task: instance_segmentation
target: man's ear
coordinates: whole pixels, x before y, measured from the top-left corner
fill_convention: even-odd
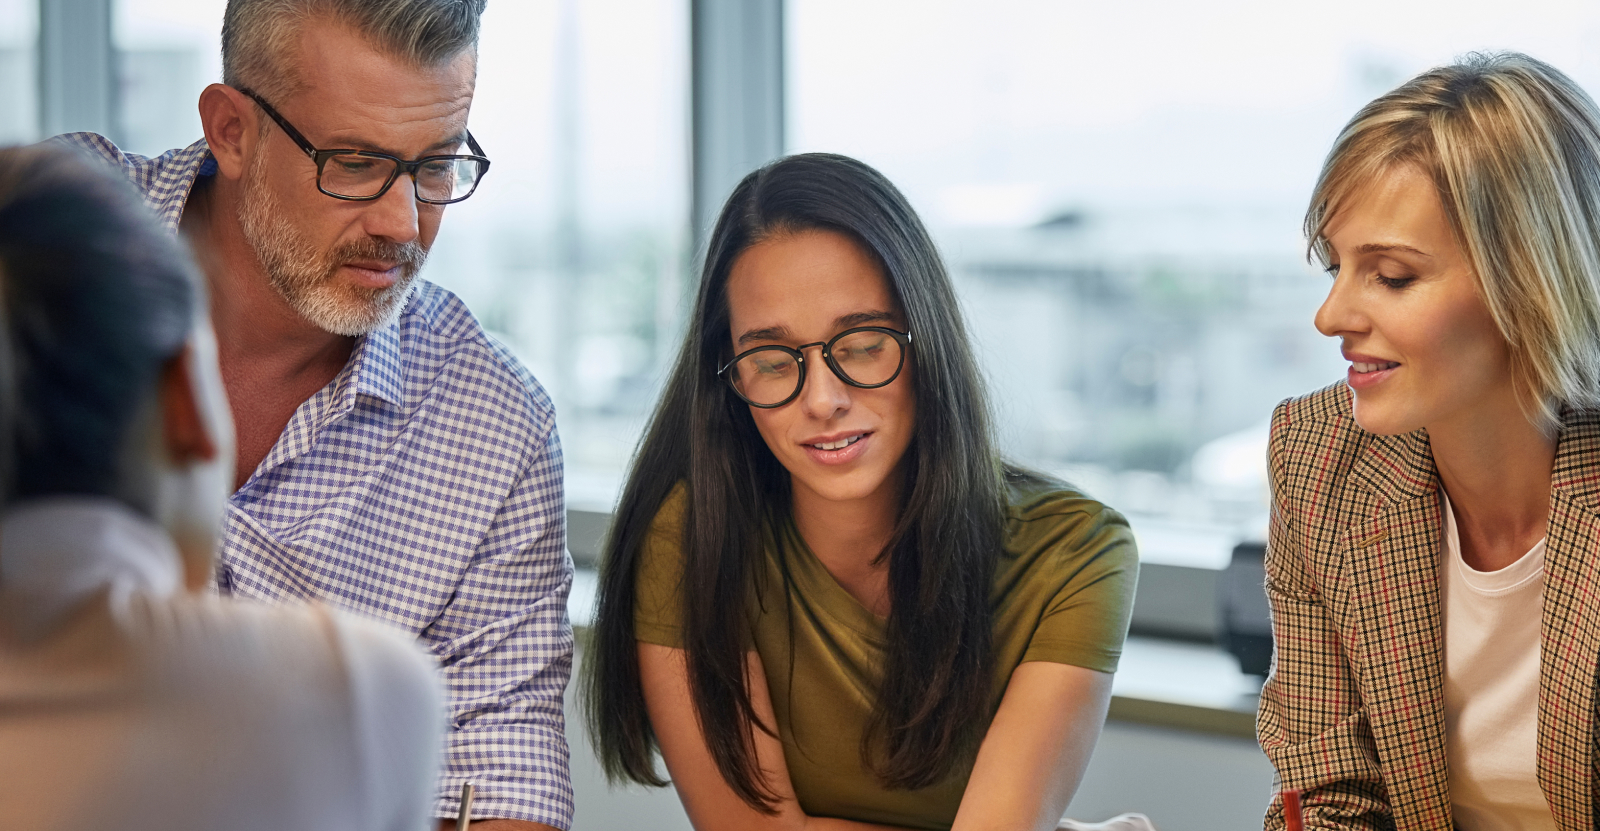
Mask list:
[[[169,457],[173,464],[181,467],[196,462],[210,461],[218,455],[216,445],[201,415],[191,373],[194,358],[191,345],[185,344],[182,350],[165,364],[161,372],[158,393],[162,414],[163,436]]]
[[[198,106],[204,133],[211,153],[216,160],[220,174],[230,180],[242,178],[249,153],[253,152],[259,131],[261,114],[252,101],[237,90],[224,84],[214,83],[205,88],[200,95]]]

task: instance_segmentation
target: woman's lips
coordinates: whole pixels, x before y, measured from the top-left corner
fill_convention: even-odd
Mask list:
[[[848,434],[827,442],[805,443],[801,445],[807,455],[815,462],[825,465],[839,465],[846,464],[855,460],[865,453],[873,435],[869,432],[857,434]],[[824,449],[818,445],[836,446],[842,442],[849,442],[845,446],[834,449]]]
[[[1371,389],[1390,377],[1402,366],[1398,363],[1389,361],[1360,361],[1352,363],[1347,373],[1347,382],[1351,388],[1356,390]]]

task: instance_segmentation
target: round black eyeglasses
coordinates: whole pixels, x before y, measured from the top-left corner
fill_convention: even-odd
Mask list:
[[[474,155],[432,155],[409,161],[383,153],[350,149],[318,150],[285,118],[253,91],[243,88],[236,89],[251,99],[313,160],[317,168],[317,187],[321,193],[341,200],[368,201],[382,197],[402,172],[411,176],[416,201],[432,204],[448,204],[461,201],[471,196],[491,164],[468,130],[465,141]]]
[[[906,351],[912,340],[911,334],[881,327],[860,327],[843,331],[827,341],[804,344],[798,347],[774,345],[758,347],[739,354],[718,370],[718,375],[726,379],[735,393],[749,405],[760,408],[774,408],[784,406],[796,398],[804,387],[807,363],[804,352],[813,347],[821,347],[823,360],[842,382],[855,388],[870,389],[886,386],[897,378],[903,367]]]

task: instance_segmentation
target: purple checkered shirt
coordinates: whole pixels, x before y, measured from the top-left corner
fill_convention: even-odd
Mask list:
[[[489,337],[462,303],[446,290],[420,280],[420,286],[396,322],[359,339],[343,371],[297,409],[275,446],[231,501],[219,557],[219,588],[227,594],[271,600],[314,598],[392,624],[412,634],[438,658],[449,698],[449,731],[436,814],[453,818],[463,781],[476,782],[475,816],[528,820],[569,829],[573,811],[562,703],[574,646],[565,607],[573,570],[565,545],[562,457],[552,404],[542,387],[504,347]],[[123,153],[102,136],[78,132],[54,139],[108,162],[127,175],[170,231],[176,234],[188,195],[198,177],[215,173],[205,141],[152,158]]]

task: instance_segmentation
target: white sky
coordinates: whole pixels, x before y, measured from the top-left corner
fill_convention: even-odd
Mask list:
[[[1600,4],[1550,0],[1511,3],[1476,0],[1347,0],[1337,4],[1247,0],[1219,4],[1174,0],[1117,3],[1051,0],[790,0],[790,149],[843,151],[879,166],[937,220],[957,220],[959,196],[999,185],[1036,208],[1109,204],[1296,204],[1305,197],[1336,130],[1363,102],[1421,70],[1476,48],[1519,49],[1556,65],[1592,90],[1600,83]]]

